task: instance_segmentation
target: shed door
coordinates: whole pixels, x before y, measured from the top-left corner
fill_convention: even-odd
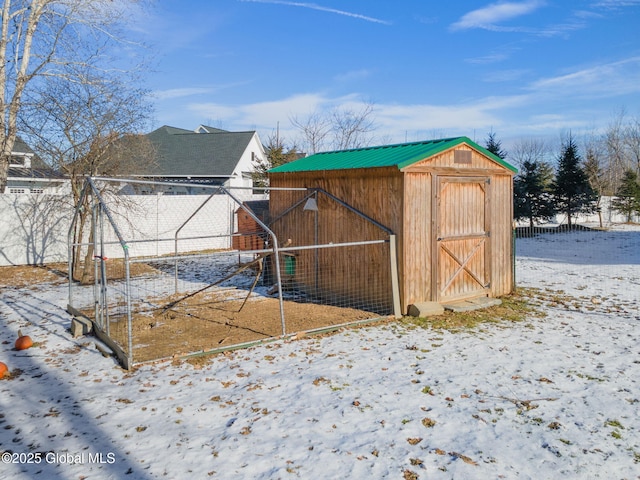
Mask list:
[[[434,270],[435,279],[436,299],[441,302],[487,295],[490,287],[490,244],[488,192],[490,185],[489,177],[458,177],[440,176],[435,178],[437,196],[435,217],[436,221],[436,256],[437,264]]]

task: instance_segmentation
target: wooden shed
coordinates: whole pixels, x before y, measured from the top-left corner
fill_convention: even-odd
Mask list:
[[[411,304],[428,301],[444,303],[483,296],[496,297],[510,293],[513,287],[512,248],[512,207],[514,167],[466,137],[451,138],[349,150],[320,153],[274,168],[269,173],[271,187],[321,188],[393,231],[397,237],[398,271],[402,311],[406,313]],[[271,191],[270,208],[272,218],[286,210],[293,200],[290,193],[275,189]],[[295,224],[289,224],[288,231],[276,233],[286,238],[296,238]],[[323,223],[340,222],[338,218],[322,215]]]

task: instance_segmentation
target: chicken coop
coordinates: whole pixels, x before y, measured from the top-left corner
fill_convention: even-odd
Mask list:
[[[248,250],[258,250],[264,248],[264,243],[267,237],[266,233],[258,221],[268,224],[269,204],[268,200],[243,201],[243,205],[235,210],[236,222],[238,230],[232,240],[232,244],[234,249],[243,251]]]
[[[390,230],[397,240],[397,265],[401,309],[405,314],[411,304],[432,301],[444,303],[479,297],[496,297],[510,293],[513,288],[512,204],[514,167],[466,137],[451,138],[320,153],[270,169],[270,217],[276,218],[301,195],[297,188],[317,189],[339,199]],[[314,205],[317,226],[312,231],[304,221],[304,211],[288,217],[283,221],[272,223],[271,227],[279,238],[302,238],[318,232],[330,232],[344,242],[361,235],[351,221],[321,196]],[[349,270],[351,276],[368,278],[372,283],[389,282],[391,277],[384,262],[379,262],[362,248],[341,265],[341,259],[324,258],[324,272]],[[368,296],[367,285],[360,283],[360,291],[349,290],[352,296]],[[335,289],[350,290],[348,285],[333,284]],[[306,259],[298,257],[298,265]]]

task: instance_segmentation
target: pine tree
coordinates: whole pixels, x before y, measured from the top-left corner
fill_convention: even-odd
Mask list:
[[[501,142],[496,139],[496,135],[494,132],[490,132],[486,141],[486,149],[490,152],[502,159],[505,159],[507,156],[507,152],[502,149]]]
[[[638,174],[633,170],[628,168],[625,172],[620,185],[616,192],[616,196],[611,203],[613,209],[626,216],[627,222],[631,222],[632,217],[634,213],[640,214],[640,185],[638,182]]]
[[[586,214],[595,212],[595,204],[596,196],[591,186],[587,175],[582,165],[577,146],[570,135],[566,142],[563,143],[561,155],[558,164],[555,182],[553,188],[553,194],[556,204],[557,211],[565,214],[567,218],[568,226],[571,230],[573,217],[578,214]]]
[[[254,162],[254,171],[252,174],[253,182],[256,187],[264,187],[268,186],[268,178],[267,173],[270,169],[292,161],[302,157],[295,145],[291,147],[286,147],[282,138],[277,135],[273,135],[269,137],[268,142],[265,146],[266,159],[263,161],[258,160]]]
[[[516,219],[528,219],[531,229],[536,222],[550,220],[556,213],[552,192],[553,178],[553,171],[550,165],[542,161],[533,160],[524,162],[520,173],[514,180],[514,215]]]

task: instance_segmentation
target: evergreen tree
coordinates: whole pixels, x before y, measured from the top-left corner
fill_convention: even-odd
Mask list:
[[[273,135],[269,137],[268,142],[265,146],[266,159],[263,161],[258,160],[254,162],[254,171],[252,175],[254,186],[259,187],[264,187],[268,186],[268,177],[267,172],[271,169],[299,158],[304,155],[299,153],[296,146],[286,147],[283,139],[277,135]]]
[[[502,159],[505,159],[507,156],[507,152],[502,149],[501,142],[496,139],[496,135],[494,132],[490,132],[486,141],[486,149],[490,152]]]
[[[633,213],[640,214],[640,186],[637,173],[631,169],[627,169],[624,174],[620,185],[616,192],[616,196],[611,203],[613,209],[627,217],[627,222],[631,222]]]
[[[528,219],[530,227],[533,228],[535,223],[550,220],[556,213],[552,192],[553,180],[553,171],[550,165],[545,162],[536,160],[525,161],[519,174],[514,180],[514,215],[516,219]]]
[[[595,210],[595,204],[596,196],[589,182],[589,179],[582,165],[577,146],[570,135],[566,142],[563,143],[561,155],[558,164],[555,182],[553,188],[553,194],[556,204],[556,210],[566,215],[569,228],[572,228],[572,220],[575,215],[593,213]]]

